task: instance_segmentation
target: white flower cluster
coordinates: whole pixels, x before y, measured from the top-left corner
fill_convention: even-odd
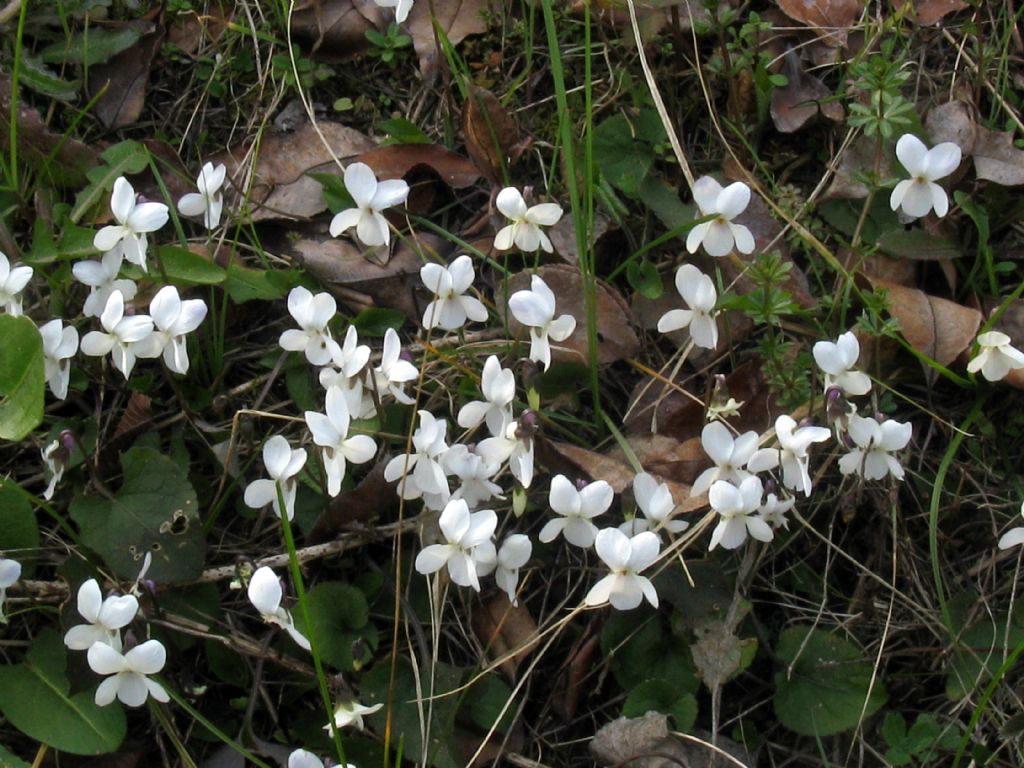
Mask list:
[[[87,623],[74,626],[65,634],[64,643],[70,650],[86,650],[89,667],[96,673],[106,677],[97,688],[95,699],[96,705],[105,706],[118,699],[128,706],[139,707],[151,696],[158,701],[166,703],[170,698],[162,685],[148,676],[160,673],[166,663],[166,649],[160,641],[151,639],[124,650],[120,631],[136,619],[139,609],[138,599],[132,594],[102,596],[99,585],[95,579],[89,579],[80,586],[77,597],[77,611]]]

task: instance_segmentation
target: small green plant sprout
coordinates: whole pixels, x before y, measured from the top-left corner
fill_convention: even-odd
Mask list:
[[[893,766],[922,765],[932,765],[939,757],[938,752],[951,752],[957,748],[961,735],[959,726],[942,726],[934,715],[920,713],[908,730],[906,720],[903,715],[897,712],[889,712],[884,719],[881,730],[888,748],[885,753],[887,764]]]
[[[393,66],[397,63],[397,58],[400,52],[412,45],[412,38],[408,35],[401,33],[397,23],[392,22],[384,33],[374,29],[366,29],[365,36],[371,46],[367,52],[369,56],[379,58],[383,63]]]
[[[895,52],[896,39],[887,39],[881,44],[879,53],[851,65],[848,73],[850,114],[847,122],[854,127],[860,127],[866,135],[890,139],[898,132],[906,130],[915,120],[915,105],[902,95],[902,87],[912,74],[904,65],[906,58]],[[862,99],[855,98],[858,93],[863,95]]]
[[[925,217],[933,208],[940,219],[948,212],[948,198],[944,189],[935,182],[956,170],[961,160],[961,149],[953,142],[944,142],[929,149],[914,134],[904,134],[898,141],[896,147],[896,156],[912,178],[899,181],[890,196],[890,206],[894,212],[901,209],[909,218]]]

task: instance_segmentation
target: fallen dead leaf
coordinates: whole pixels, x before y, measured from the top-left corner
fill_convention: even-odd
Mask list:
[[[573,265],[579,265],[579,253],[574,222],[571,216],[563,216],[556,224],[547,229],[547,233],[557,254],[566,262]],[[609,219],[602,211],[595,211],[593,226],[591,248],[596,251],[598,250],[598,242],[609,230]]]
[[[537,438],[536,447],[538,461],[550,472],[588,478],[592,481],[599,479],[606,480],[617,495],[631,490],[635,474],[632,468],[626,461],[622,449],[616,446],[606,455],[569,443]],[[678,513],[686,513],[702,507],[704,503],[696,503],[690,494],[690,485],[676,481],[674,475],[660,474],[652,470],[648,470],[669,487]]]
[[[450,186],[457,189],[470,187],[480,179],[480,171],[468,158],[438,144],[392,144],[373,148],[360,154],[357,159],[371,167],[380,179],[389,179],[402,178],[418,166],[426,166],[432,169]]]
[[[883,288],[888,291],[888,308],[891,315],[899,321],[901,334],[913,348],[944,366],[948,366],[972,344],[983,319],[979,311],[942,298],[928,295],[917,289],[909,288],[877,278],[866,277],[872,287]]]
[[[167,30],[167,41],[188,55],[195,54],[204,45],[218,42],[233,18],[234,10],[230,5],[208,4],[201,13],[194,10],[174,14]]]
[[[259,146],[259,155],[254,172],[249,204],[253,221],[281,219],[307,219],[328,209],[321,185],[307,174],[314,173],[341,173],[313,124],[307,123],[293,133],[266,135]],[[372,140],[356,130],[337,123],[322,121],[317,124],[324,139],[337,157],[343,161],[352,156],[367,151],[375,146]],[[251,142],[219,154],[210,160],[214,163],[223,162],[227,167],[227,176],[236,185],[242,185],[246,169],[243,164],[251,147]],[[240,195],[234,194],[236,208],[243,202]]]
[[[484,33],[488,27],[484,15],[491,11],[490,0],[447,0],[443,3],[418,2],[414,4],[406,23],[406,30],[413,40],[414,49],[419,58],[420,70],[426,80],[432,80],[437,74],[443,54],[438,50],[431,10],[432,4],[438,26],[451,45],[455,46],[468,36]]]
[[[629,443],[639,462],[647,472],[663,478],[671,478],[675,483],[691,485],[701,471],[711,464],[704,451],[700,439],[696,437],[681,442],[667,435],[657,434],[654,435],[637,435],[629,438]],[[685,503],[683,511],[688,512],[703,506],[706,502],[696,501],[707,497],[701,496]],[[610,455],[616,457],[616,452],[612,451]]]
[[[478,610],[474,611],[471,622],[475,634],[484,647],[489,658],[500,661],[499,667],[509,680],[514,680],[519,666],[534,650],[538,642],[538,628],[535,621],[525,603],[521,601],[517,607],[510,603],[506,594],[502,593],[487,602]]]
[[[936,24],[949,14],[969,7],[965,0],[916,0],[916,10],[918,22],[923,26],[930,26]]]
[[[862,199],[867,197],[870,189],[859,179],[875,168],[876,156],[876,142],[871,138],[859,135],[839,158],[831,184],[822,196],[821,202],[833,199]],[[884,152],[879,162],[879,175],[885,179],[894,175],[892,167],[887,154]]]
[[[968,157],[973,154],[977,138],[978,130],[971,107],[961,100],[953,100],[937,106],[929,110],[925,123],[926,130],[933,143],[951,142],[959,146],[964,157]]]
[[[421,285],[419,271],[427,254],[431,260],[441,260],[451,253],[451,245],[435,235],[414,233],[398,245],[388,262],[384,265],[368,260],[359,249],[344,239],[306,237],[287,245],[291,255],[341,301],[352,306],[353,300],[363,296],[366,303],[355,302],[355,310],[376,306],[397,309],[413,320],[421,318],[425,304],[421,306],[417,301],[416,289]],[[414,242],[421,249],[422,255],[413,248]]]
[[[836,122],[842,122],[845,117],[845,111],[839,102],[828,100],[833,94],[820,80],[804,71],[797,53],[790,49],[785,55],[783,65],[783,73],[787,78],[787,86],[772,90],[770,112],[777,130],[783,133],[792,133],[798,130],[819,113]]]
[[[596,733],[590,745],[590,750],[596,762],[609,768],[624,766],[632,768],[723,768],[737,766],[753,766],[757,764],[756,755],[752,755],[741,745],[720,734],[716,736],[698,729],[693,729],[685,741],[669,733],[668,716],[655,712],[649,712],[640,718],[620,718],[605,725]],[[731,756],[732,760],[721,758],[722,751]]]
[[[372,22],[352,0],[309,0],[298,4],[291,18],[292,39],[324,61],[342,61],[364,53],[369,45],[364,33],[378,26],[386,27],[381,14],[379,25]]]
[[[814,29],[824,43],[832,47],[844,47],[851,29],[860,17],[865,7],[865,0],[778,0],[779,7],[792,19]]]
[[[1003,186],[1017,186],[1024,185],[1024,151],[1015,147],[1013,143],[1014,136],[1013,132],[996,132],[977,126],[977,139],[974,149],[974,159],[976,174],[979,179],[992,181]]]
[[[50,130],[36,109],[26,106],[23,100],[19,100],[15,124],[19,158],[45,177],[49,183],[62,188],[82,188],[87,182],[86,172],[100,165],[100,153],[104,147],[94,147]],[[6,148],[10,146],[11,82],[10,73],[0,73],[0,109],[5,117],[0,120],[0,139]]]
[[[464,107],[462,124],[467,152],[483,175],[496,185],[500,183],[509,164],[513,146],[519,141],[519,133],[516,124],[495,95],[486,89],[472,85]]]
[[[136,123],[144,108],[150,68],[155,54],[162,44],[165,36],[164,25],[142,20],[125,23],[138,29],[143,34],[132,46],[116,55],[108,61],[90,68],[88,81],[90,94],[101,94],[94,104],[93,112],[108,129],[115,130]]]
[[[366,476],[362,478],[355,487],[342,493],[331,501],[321,514],[307,537],[310,544],[315,544],[331,540],[355,526],[365,525],[376,517],[384,515],[397,506],[398,499],[393,484],[384,480],[384,468],[387,462],[386,457],[378,461]]]
[[[592,631],[583,640],[576,643],[570,653],[566,666],[565,685],[556,685],[552,698],[552,707],[565,723],[575,719],[580,700],[586,697],[590,691],[586,683],[595,663],[595,657],[600,653],[600,634]]]
[[[552,345],[552,359],[588,361],[588,350],[583,278],[578,268],[570,265],[545,265],[534,272],[549,286],[556,298],[556,317],[566,313],[576,318],[576,330],[567,340]],[[627,304],[617,289],[599,280],[596,285],[598,364],[607,364],[635,355],[641,343],[633,330],[633,320]],[[519,290],[529,290],[532,272],[524,271],[512,276],[508,282],[509,295]],[[509,331],[516,337],[526,337],[526,328],[508,312]]]

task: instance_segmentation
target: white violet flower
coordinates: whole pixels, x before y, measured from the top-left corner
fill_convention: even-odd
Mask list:
[[[945,190],[934,182],[953,173],[961,162],[961,149],[953,142],[943,142],[929,150],[923,142],[912,134],[905,134],[897,141],[896,156],[910,175],[910,179],[899,181],[890,196],[890,207],[895,211],[901,208],[907,216],[917,218],[925,216],[934,208],[937,216],[942,218],[948,211],[948,199]]]
[[[502,464],[507,461],[509,470],[523,488],[528,488],[531,484],[534,472],[534,445],[531,429],[521,427],[521,421],[510,421],[505,427],[503,434],[485,439],[478,444],[476,451],[488,464]]]
[[[859,342],[853,331],[846,331],[835,342],[825,341],[816,342],[812,349],[813,356],[818,366],[825,374],[825,390],[835,387],[840,389],[847,395],[856,396],[865,394],[871,390],[871,381],[867,374],[853,369],[859,356]]]
[[[20,316],[22,312],[22,300],[21,293],[27,285],[33,274],[33,268],[26,265],[19,265],[11,267],[9,259],[4,253],[0,251],[0,304],[10,316]]]
[[[379,7],[386,8],[395,7],[395,17],[396,23],[401,24],[406,20],[414,4],[414,0],[374,0]]]
[[[162,203],[150,202],[137,203],[135,190],[125,177],[119,177],[114,183],[111,201],[111,209],[117,224],[105,226],[97,232],[94,238],[94,246],[103,253],[118,248],[123,258],[147,271],[146,257],[147,245],[146,233],[157,231],[167,222],[169,214],[167,206]]]
[[[491,540],[497,524],[497,517],[493,509],[471,513],[464,499],[453,499],[447,503],[440,515],[439,523],[441,531],[448,543],[429,545],[417,555],[414,566],[418,573],[425,575],[433,574],[446,565],[452,582],[460,586],[469,586],[479,592],[478,561],[493,562],[496,558]]]
[[[486,360],[483,368],[481,380],[481,390],[485,400],[468,402],[460,408],[457,419],[459,425],[465,429],[472,429],[485,421],[492,436],[502,435],[507,425],[512,419],[512,404],[515,397],[516,385],[513,371],[502,367],[496,355],[491,355]]]
[[[1004,550],[1024,543],[1024,527],[1015,527],[1003,534],[1000,538],[997,545],[999,549]],[[0,577],[0,604],[2,604],[2,577]],[[1022,503],[1020,511],[1022,516],[1024,516],[1024,503]],[[0,560],[0,571],[2,571],[2,560]]]
[[[68,455],[60,439],[55,439],[41,450],[41,457],[50,475],[50,479],[47,486],[42,495],[45,500],[52,499],[57,485],[61,479],[67,463]]]
[[[328,327],[336,312],[336,301],[329,293],[323,292],[315,295],[303,286],[297,286],[290,291],[287,304],[290,314],[300,327],[299,329],[287,329],[280,335],[279,346],[288,351],[302,351],[310,364],[321,366],[326,365],[331,362],[334,356],[340,354],[340,349],[334,340]]]
[[[423,327],[427,329],[439,328],[449,331],[460,328],[469,320],[476,322],[485,322],[488,318],[487,310],[478,298],[464,294],[472,285],[475,275],[471,258],[467,255],[460,255],[448,267],[435,263],[426,263],[420,270],[421,279],[425,287],[432,292],[435,298],[429,303],[424,312],[422,322]]]
[[[809,471],[809,460],[808,451],[812,443],[824,442],[831,437],[831,431],[823,427],[808,426],[798,427],[796,421],[785,413],[778,417],[775,423],[776,438],[779,444],[779,448],[767,448],[757,451],[747,464],[747,470],[757,473],[782,466],[782,482],[785,487],[809,495],[812,487]]]
[[[908,443],[912,435],[912,426],[910,422],[902,423],[890,419],[880,424],[876,419],[852,415],[849,420],[847,433],[855,446],[851,451],[839,459],[839,468],[842,474],[859,473],[866,480],[880,480],[891,474],[897,479],[903,479],[904,471],[898,460],[891,453],[903,449]]]
[[[702,431],[701,441],[704,452],[716,463],[699,475],[691,487],[691,496],[698,496],[708,491],[714,481],[725,480],[738,484],[751,475],[745,468],[757,450],[758,434],[751,430],[734,438],[729,428],[718,420],[705,425]]]
[[[409,193],[408,184],[402,179],[378,181],[372,169],[364,163],[356,162],[348,165],[344,174],[344,183],[357,207],[344,210],[335,215],[330,224],[331,237],[337,237],[355,225],[357,238],[367,246],[387,246],[390,242],[390,232],[388,222],[379,211],[405,202]]]
[[[533,274],[531,281],[531,289],[518,291],[509,298],[508,306],[514,317],[522,324],[529,327],[531,340],[530,359],[541,363],[546,370],[550,365],[551,360],[549,339],[558,342],[566,340],[576,328],[576,320],[571,314],[563,314],[555,320],[555,296],[543,279]]]
[[[663,529],[673,533],[680,533],[689,527],[689,522],[670,519],[676,507],[675,501],[667,484],[661,483],[652,475],[646,472],[640,472],[634,477],[633,484],[634,499],[642,516],[636,516],[618,527],[628,537],[647,530],[656,531]]]
[[[385,481],[392,482],[400,479],[397,490],[399,495],[406,500],[419,498],[425,494],[439,494],[449,492],[445,472],[441,464],[442,455],[449,449],[446,443],[447,422],[443,419],[438,420],[428,411],[422,409],[419,413],[419,426],[412,436],[413,453],[397,455],[389,461],[384,470]]]
[[[0,624],[6,624],[7,620],[4,611],[4,605],[6,598],[6,590],[17,582],[21,578],[22,566],[16,560],[0,557]]]
[[[478,454],[462,444],[454,444],[446,451],[442,459],[442,466],[446,474],[457,476],[460,485],[451,495],[451,499],[464,499],[470,507],[474,508],[493,498],[503,499],[502,488],[491,480],[500,469],[500,462],[487,462]]]
[[[529,560],[532,554],[532,543],[528,536],[521,534],[511,534],[504,540],[497,553],[497,566],[495,574],[496,583],[507,595],[510,603],[514,606],[518,606],[518,601],[516,595],[519,579],[519,571]]]
[[[549,506],[559,516],[545,524],[538,537],[541,542],[550,543],[561,533],[570,544],[583,548],[590,548],[594,543],[598,528],[591,520],[607,511],[613,500],[613,490],[605,480],[597,480],[578,489],[563,475],[557,475],[552,479],[549,494]]]
[[[269,503],[273,505],[274,513],[280,518],[282,513],[280,506],[278,488],[283,497],[288,520],[294,519],[294,506],[297,489],[296,476],[305,464],[308,455],[301,449],[293,450],[286,438],[281,435],[274,435],[263,444],[262,456],[269,479],[263,478],[252,481],[246,488],[244,494],[244,501],[247,506],[256,509],[260,509]]]
[[[759,516],[774,529],[781,527],[788,530],[788,520],[785,515],[795,506],[796,498],[791,496],[779,499],[775,493],[768,493],[765,498],[764,503],[759,506],[757,511]]]
[[[399,402],[408,405],[414,404],[415,399],[405,394],[404,387],[407,382],[415,380],[419,375],[417,368],[410,362],[401,358],[401,341],[394,328],[388,328],[385,333],[380,365],[373,369],[373,379],[376,390],[381,397],[388,392]]]
[[[133,621],[138,613],[139,605],[137,598],[130,594],[103,598],[98,582],[94,579],[89,579],[80,586],[77,595],[77,611],[89,623],[75,626],[69,629],[64,638],[65,645],[72,650],[87,650],[96,642],[105,643],[118,652],[122,649],[120,630]]]
[[[976,373],[980,370],[984,378],[989,381],[997,381],[1003,379],[1010,371],[1024,368],[1024,353],[1012,346],[1010,336],[998,331],[989,331],[978,335],[977,340],[979,347],[978,354],[968,362],[967,369],[969,373]]]
[[[716,481],[711,487],[709,494],[710,507],[721,517],[712,534],[709,546],[709,552],[720,545],[725,549],[736,549],[746,540],[748,534],[759,541],[768,542],[773,539],[774,533],[770,525],[757,514],[762,502],[763,488],[761,480],[755,476],[749,476],[737,486],[722,480]]]
[[[133,280],[117,278],[123,259],[121,255],[116,249],[103,254],[100,261],[84,261],[76,263],[72,269],[74,277],[80,282],[90,287],[91,291],[83,306],[83,314],[92,317],[99,317],[106,306],[110,296],[115,290],[120,292],[126,301],[130,301],[136,297],[137,287]]]
[[[744,225],[734,223],[733,219],[745,211],[749,203],[751,194],[748,186],[741,182],[735,182],[724,188],[713,177],[705,176],[696,181],[693,190],[693,196],[702,217],[714,215],[714,219],[694,226],[689,232],[686,242],[687,251],[693,254],[703,245],[709,256],[716,257],[728,255],[734,248],[744,254],[751,254],[755,248],[755,240],[749,229]]]
[[[91,331],[82,338],[80,346],[82,353],[89,356],[100,357],[110,353],[115,367],[128,379],[136,361],[138,344],[145,341],[153,332],[154,328],[152,318],[146,315],[125,316],[124,298],[120,292],[116,290],[111,293],[106,306],[99,318],[104,331]]]
[[[303,649],[308,651],[312,648],[307,638],[295,627],[293,618],[289,612],[281,606],[283,591],[280,580],[270,567],[262,566],[255,571],[250,579],[247,589],[247,595],[250,601],[260,614],[265,622],[278,626],[285,630],[294,641]]]
[[[100,683],[95,695],[95,701],[98,706],[106,706],[113,702],[116,697],[130,707],[142,706],[150,695],[159,702],[168,703],[169,697],[163,686],[147,677],[162,671],[166,661],[166,649],[160,641],[151,639],[133,648],[124,654],[102,642],[95,642],[88,650],[87,658],[90,668],[98,674],[112,676]]]
[[[656,534],[650,531],[641,532],[631,538],[616,528],[605,528],[596,535],[595,550],[612,572],[600,580],[590,589],[584,600],[586,605],[594,606],[609,602],[616,610],[631,610],[639,606],[645,597],[652,607],[658,608],[658,597],[651,580],[639,574],[656,561],[660,551],[660,542]]]
[[[209,230],[216,229],[219,225],[223,207],[223,194],[221,190],[226,176],[226,168],[224,164],[220,164],[215,167],[212,163],[206,162],[203,167],[197,179],[198,192],[185,194],[178,202],[178,209],[181,214],[187,216],[203,216],[205,227]]]
[[[511,222],[496,233],[493,246],[500,251],[509,250],[514,245],[522,251],[531,252],[541,248],[548,253],[553,252],[553,246],[547,235],[541,230],[541,226],[552,226],[559,221],[563,213],[562,207],[554,203],[545,203],[528,207],[521,193],[516,188],[506,187],[499,192],[495,201],[497,209]]]
[[[383,704],[379,703],[368,707],[356,701],[351,701],[337,704],[333,716],[333,724],[335,729],[339,729],[354,725],[357,730],[362,730],[364,726],[363,716],[375,713],[382,708]],[[331,724],[324,726],[324,730],[330,731]]]
[[[328,494],[332,497],[339,495],[346,468],[346,463],[362,464],[372,459],[376,451],[376,444],[370,436],[360,434],[349,436],[350,420],[350,413],[344,390],[332,387],[326,392],[326,415],[313,411],[306,411],[304,416],[315,443],[322,448],[322,458],[328,481]]]
[[[290,753],[287,763],[287,768],[324,768],[324,762],[314,754],[304,749],[297,749]]]
[[[675,282],[677,290],[690,309],[674,309],[667,312],[659,319],[657,327],[660,332],[665,333],[688,327],[695,346],[713,350],[717,345],[718,338],[717,325],[715,319],[715,305],[717,301],[717,293],[712,280],[693,265],[684,264],[676,271]]]
[[[177,290],[174,286],[168,285],[160,289],[151,301],[149,309],[155,328],[154,332],[136,347],[138,356],[151,358],[163,355],[164,362],[171,371],[180,374],[187,374],[189,367],[189,360],[185,335],[197,329],[207,315],[207,307],[204,301],[200,299],[181,300]]]
[[[65,328],[58,317],[38,327],[42,338],[44,358],[44,373],[49,388],[55,397],[62,400],[67,397],[70,375],[70,361],[79,349],[79,335],[77,329],[70,325]]]

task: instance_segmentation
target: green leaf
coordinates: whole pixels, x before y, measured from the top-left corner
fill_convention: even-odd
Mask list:
[[[308,175],[322,185],[324,197],[330,211],[336,213],[350,208],[357,207],[354,200],[344,184],[343,178],[337,174],[327,173],[309,173]]]
[[[34,323],[25,316],[0,315],[0,364],[0,438],[13,441],[20,441],[41,423],[43,417],[44,387],[45,382],[42,338]]]
[[[961,252],[955,243],[946,238],[934,235],[919,229],[903,230],[896,229],[886,231],[879,237],[878,244],[880,250],[893,257],[916,260],[948,260],[961,257]]]
[[[35,565],[30,561],[26,563],[25,554],[39,548],[39,534],[38,525],[33,508],[26,495],[12,480],[0,479],[0,552],[4,552],[8,557],[15,556],[23,565],[22,578],[30,578]]]
[[[149,160],[148,153],[144,146],[134,141],[126,140],[112,146],[103,152],[102,157],[106,165],[95,168],[87,173],[90,184],[76,196],[75,204],[69,217],[72,224],[80,221],[83,215],[99,202],[103,195],[111,190],[114,182],[118,177],[140,172],[148,166]]]
[[[978,687],[988,682],[1003,663],[1005,656],[1024,640],[1024,630],[1018,614],[1010,621],[1005,613],[992,618],[986,617],[963,632],[951,657],[947,673],[946,694],[952,701],[959,701]]]
[[[355,326],[361,334],[377,337],[383,337],[388,329],[398,329],[405,323],[406,317],[404,313],[398,310],[379,307],[371,307],[361,311],[352,319],[351,324]]]
[[[126,734],[126,722],[123,708],[119,704],[100,708],[94,702],[92,692],[80,692],[70,696],[70,684],[65,674],[66,662],[65,650],[61,637],[51,629],[44,629],[36,638],[23,664],[0,666],[0,709],[11,724],[27,736],[60,751],[82,755],[94,755],[112,752],[119,747]]]
[[[688,232],[696,222],[694,216],[695,210],[692,205],[684,205],[681,201],[677,190],[671,187],[655,173],[649,173],[642,179],[639,189],[640,198],[662,223],[669,230],[681,229],[681,234]]]
[[[82,495],[73,500],[70,511],[72,518],[81,526],[83,543],[100,554],[108,565],[120,578],[131,579],[137,575],[147,551],[153,556],[148,578],[158,581],[183,581],[197,577],[202,571],[205,554],[205,537],[198,517],[196,495],[187,477],[187,471],[154,449],[133,447],[121,456],[125,482],[112,500]]]
[[[622,717],[633,718],[641,717],[649,711],[653,711],[672,716],[675,720],[677,730],[688,732],[696,721],[698,706],[695,696],[691,693],[682,692],[665,680],[650,679],[634,687],[628,694],[622,710]]]
[[[773,703],[775,714],[783,725],[801,735],[821,737],[843,732],[856,726],[861,720],[874,714],[887,700],[888,694],[881,680],[873,677],[872,665],[860,660],[863,652],[847,640],[822,630],[804,626],[794,626],[783,631],[775,652],[783,667],[775,676],[776,691]]]
[[[899,712],[889,712],[884,719],[881,729],[883,737],[888,745],[893,746],[900,745],[906,737],[907,729],[906,719]]]
[[[427,144],[432,143],[432,139],[415,124],[406,118],[397,117],[378,122],[378,128],[388,134],[391,143],[408,144]]]
[[[174,246],[162,246],[157,249],[161,267],[173,284],[191,284],[216,285],[225,281],[228,273],[222,268],[208,259],[185,248]]]
[[[480,679],[466,691],[466,695],[462,705],[463,712],[467,714],[475,725],[483,731],[489,731],[493,726],[498,733],[505,734],[513,723],[516,711],[515,701],[508,703],[513,697],[511,690],[505,682],[495,675],[487,675]]]
[[[4,768],[30,768],[30,764],[25,762],[9,751],[2,745],[0,745],[0,765]]]
[[[616,115],[604,121],[594,128],[592,148],[594,163],[609,182],[628,196],[636,198],[640,196],[640,184],[653,165],[655,157],[651,144],[639,132],[640,127],[633,124],[623,115]]]
[[[633,289],[644,297],[652,300],[660,297],[663,292],[663,286],[661,277],[655,265],[646,259],[631,261],[627,267],[627,278]]]
[[[228,266],[224,287],[230,297],[237,305],[252,300],[274,300],[282,298],[286,291],[272,275],[277,274],[266,270],[249,268],[236,263],[232,263]]]
[[[67,40],[52,44],[43,50],[40,55],[44,62],[54,64],[64,63],[91,66],[104,62],[135,44],[142,35],[138,29],[126,26],[114,28],[92,26],[84,29]]]
[[[323,659],[338,669],[347,672],[359,668],[369,657],[377,642],[376,628],[369,624],[369,608],[364,594],[358,588],[339,582],[322,582],[307,592],[307,609],[312,625],[306,625],[302,609],[298,605],[291,610],[298,629],[309,638],[314,638]]]
[[[28,55],[23,55],[21,68],[19,72],[19,82],[24,86],[43,95],[63,101],[73,101],[77,96],[80,85],[79,81],[67,81],[61,78],[39,59]]]

